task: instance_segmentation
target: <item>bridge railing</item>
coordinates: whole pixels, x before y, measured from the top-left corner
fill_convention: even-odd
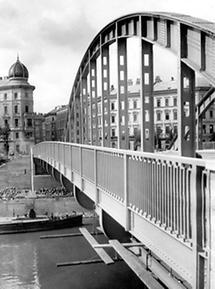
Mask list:
[[[176,265],[175,270],[179,272],[190,284],[194,284],[195,280],[200,278],[199,268],[201,263],[204,263],[210,245],[208,224],[209,220],[209,213],[210,171],[206,168],[206,164],[204,160],[200,159],[180,157],[172,154],[159,154],[147,153],[124,150],[67,143],[53,142],[45,142],[35,146],[33,152],[34,157],[43,160],[56,168],[68,178],[66,171],[71,170],[71,172],[76,173],[81,177],[80,183],[88,181],[94,185],[96,194],[99,190],[104,191],[118,202],[124,206],[125,210],[126,223],[125,228],[130,231],[135,230],[132,218],[137,215],[161,231],[177,242],[171,244],[175,244],[175,251],[179,248],[186,248],[186,255],[182,257],[174,252],[168,252],[168,256],[167,260],[173,258],[178,258],[178,260],[174,260]],[[163,251],[168,250],[167,244],[163,244]],[[93,201],[99,202],[98,195]],[[201,253],[201,262],[199,258]],[[183,269],[179,269],[180,265]]]

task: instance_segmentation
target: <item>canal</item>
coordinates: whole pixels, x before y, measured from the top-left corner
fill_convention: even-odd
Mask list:
[[[83,289],[134,289],[145,288],[139,280],[123,261],[119,261],[112,265],[108,266],[102,263],[95,264],[61,267],[56,266],[57,263],[89,259],[93,260],[98,258],[98,256],[83,237],[72,237],[52,239],[40,239],[40,236],[48,234],[61,234],[77,232],[78,228],[56,230],[54,231],[7,235],[0,235],[0,289]],[[39,200],[41,210],[53,210],[55,209],[65,211],[67,207],[70,209],[76,207],[73,199],[68,199],[59,201]],[[1,201],[0,208],[3,215],[11,214],[14,209],[21,214],[20,206],[25,208],[30,206],[23,201],[17,204],[13,201],[5,203]],[[85,222],[89,232],[93,228],[92,223],[92,219],[86,217]],[[100,243],[107,241],[102,234],[96,237]],[[115,253],[110,250],[109,252],[113,257]],[[72,202],[73,206],[69,203]]]

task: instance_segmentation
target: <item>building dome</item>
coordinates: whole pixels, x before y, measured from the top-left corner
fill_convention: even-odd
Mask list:
[[[17,61],[10,67],[8,77],[10,78],[8,79],[21,78],[28,79],[29,73],[28,75],[28,71],[24,64],[19,61],[19,57],[17,57]]]

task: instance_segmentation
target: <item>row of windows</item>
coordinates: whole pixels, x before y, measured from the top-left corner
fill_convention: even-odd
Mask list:
[[[132,136],[133,135],[137,134],[137,133],[139,129],[137,127],[131,128],[129,126],[128,131],[128,135]],[[115,127],[114,129],[113,127],[111,130],[111,136],[113,137],[117,136],[116,131]]]
[[[18,105],[15,105],[14,108],[14,113],[18,113]],[[27,104],[25,107],[25,113],[28,113],[29,111],[29,107]],[[4,106],[4,113],[7,114],[8,112],[8,107],[6,106]]]
[[[162,105],[161,98],[158,98],[156,101],[156,105],[157,107],[161,107]],[[170,98],[165,98],[165,101],[164,106],[166,107],[170,106]],[[173,106],[177,106],[177,98],[173,98]]]
[[[27,127],[32,127],[32,119],[27,119]],[[19,127],[19,119],[14,119],[14,123],[15,127]],[[5,126],[9,125],[8,121],[6,118],[4,121]]]
[[[202,127],[203,134],[206,134],[207,132],[208,131],[211,135],[214,131],[214,126],[215,125],[211,124],[207,127],[208,126],[204,125]]]
[[[138,102],[137,100],[133,100],[133,102],[129,102],[129,107],[130,109],[134,108],[132,109],[137,109],[138,107]],[[117,108],[116,102],[111,102],[110,107],[111,111],[116,110]],[[98,114],[101,114],[101,103],[98,103]],[[123,110],[125,109],[125,105],[124,101],[121,101],[121,109]],[[92,104],[92,109],[95,110],[96,108],[96,104],[94,104],[96,103]],[[104,110],[106,112],[107,112],[107,108],[105,105]],[[90,111],[90,105],[88,108],[88,114]],[[86,107],[84,111],[86,112]]]
[[[162,112],[161,111],[157,111],[156,113],[157,117],[157,121],[161,121]],[[165,120],[170,120],[170,112],[168,111],[166,111],[164,116]],[[176,120],[177,120],[177,111],[173,111],[173,119]]]
[[[19,95],[19,93],[17,92],[15,92],[13,93],[14,99],[17,99]],[[4,93],[4,100],[7,100],[8,98],[8,94],[6,93]],[[25,97],[28,98],[28,94],[29,93],[25,92]]]

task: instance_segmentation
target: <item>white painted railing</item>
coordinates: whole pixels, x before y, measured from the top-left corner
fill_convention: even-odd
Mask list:
[[[211,186],[210,181],[210,175],[214,173],[212,169],[207,169],[206,162],[201,159],[179,157],[174,155],[146,153],[67,143],[53,142],[45,142],[35,146],[33,150],[34,157],[42,160],[54,167],[70,180],[92,199],[96,204],[106,211],[137,238],[147,246],[155,254],[193,287],[198,289],[197,284],[203,273],[205,276],[203,282],[209,284],[207,270],[201,268],[208,266],[208,256],[212,251],[210,237],[210,198],[209,194]]]

